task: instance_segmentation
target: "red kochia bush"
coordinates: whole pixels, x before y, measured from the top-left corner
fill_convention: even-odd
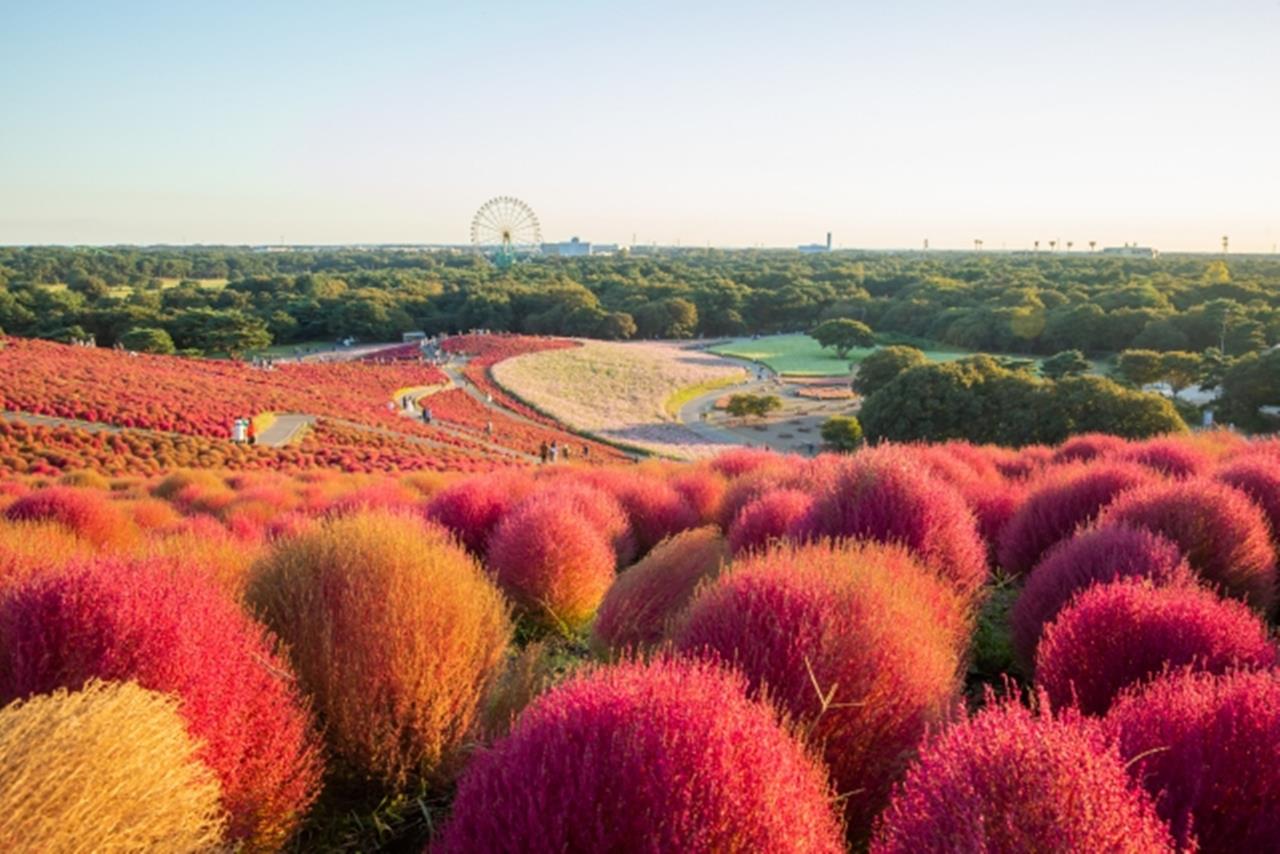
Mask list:
[[[1057,464],[1076,462],[1089,462],[1100,458],[1112,456],[1122,452],[1129,446],[1123,438],[1108,434],[1091,433],[1078,435],[1070,438],[1056,448],[1050,462]]]
[[[715,457],[710,464],[712,468],[729,478],[735,478],[757,469],[772,466],[786,459],[775,452],[756,448],[743,447],[727,451]]]
[[[445,854],[487,851],[558,852],[572,851],[791,852],[843,852],[843,842],[823,770],[778,723],[771,708],[745,699],[742,677],[707,664],[661,660],[650,664],[616,664],[576,676],[537,699],[518,718],[510,735],[476,758],[460,782],[452,816],[433,850]]]
[[[569,477],[560,477],[540,485],[532,496],[551,494],[559,501],[566,502],[609,542],[617,557],[617,566],[628,566],[635,558],[636,546],[628,515],[619,502],[609,493]]]
[[[635,538],[638,556],[642,556],[660,541],[680,532],[698,526],[699,517],[682,495],[666,482],[656,477],[630,470],[616,468],[599,470],[583,475],[594,485],[614,495],[627,512]]]
[[[532,619],[546,626],[574,632],[585,626],[594,614],[614,578],[616,556],[609,543],[578,510],[572,500],[562,499],[552,493],[544,493],[528,499],[503,519],[491,536],[486,562],[502,590]]]
[[[1157,585],[1193,581],[1193,572],[1174,543],[1143,529],[1117,525],[1087,529],[1052,548],[1030,573],[1012,611],[1012,642],[1016,656],[1024,668],[1030,672],[1043,628],[1050,623],[1076,594],[1094,585],[1129,578],[1145,578]]]
[[[98,547],[120,546],[127,545],[135,538],[136,532],[130,519],[100,491],[68,487],[51,487],[21,496],[6,509],[5,517],[12,521],[39,521],[56,522]]]
[[[1123,688],[1146,682],[1164,671],[1185,668],[1217,673],[1236,667],[1263,668],[1276,664],[1276,652],[1265,625],[1244,604],[1223,598],[1199,586],[1179,585],[1156,587],[1141,579],[1095,586],[1079,595],[1045,630],[1036,655],[1035,680],[1056,708],[1074,705],[1086,714],[1103,715]]]
[[[671,478],[669,483],[684,499],[693,510],[702,524],[713,523],[717,518],[727,487],[725,478],[713,469],[700,467],[690,469]]]
[[[844,805],[851,836],[864,839],[872,819],[885,804],[891,786],[927,728],[947,718],[959,698],[960,640],[966,623],[959,595],[899,547],[879,544],[823,542],[798,548],[783,546],[743,559],[695,598],[672,633],[677,650],[690,654],[711,655],[743,670],[753,692],[765,693],[809,729],[815,745],[821,745],[838,792],[850,794]]]
[[[453,532],[468,549],[477,555],[484,555],[488,546],[488,539],[502,517],[533,489],[528,479],[518,475],[497,474],[470,478],[454,483],[435,494],[424,507],[428,519],[437,522]]]
[[[1129,493],[1110,506],[1102,517],[1105,523],[1126,524],[1147,529],[1166,537],[1180,547],[1192,568],[1211,584],[1219,586],[1227,594],[1243,599],[1262,613],[1270,613],[1275,600],[1276,556],[1269,539],[1268,525],[1260,509],[1242,492],[1211,480],[1199,479],[1166,484],[1155,484]]]
[[[951,582],[963,595],[973,595],[987,579],[987,551],[979,536],[974,517],[954,488],[928,476],[927,471],[893,447],[860,453],[843,463],[827,489],[817,498],[810,514],[798,523],[794,532],[799,539],[822,537],[863,539],[904,544],[928,567]]]
[[[765,494],[744,507],[738,514],[728,533],[730,548],[735,554],[763,547],[785,536],[802,519],[810,512],[814,502],[810,494],[794,489],[779,489]]]
[[[700,583],[718,573],[727,556],[725,540],[716,526],[705,526],[679,534],[655,547],[645,558],[618,576],[606,594],[592,628],[593,641],[598,648],[618,653],[630,648],[644,649],[657,645],[665,636],[670,622],[687,603]]]
[[[1056,720],[1046,714],[1037,715],[1013,700],[989,706],[967,722],[952,727],[929,740],[878,822],[872,854],[949,854],[953,852],[1114,852],[1118,854],[1147,854],[1174,850],[1168,827],[1159,819],[1148,795],[1130,780],[1114,747],[1106,742],[1098,728],[1087,721]]]
[[[1195,447],[1184,439],[1156,438],[1132,445],[1125,451],[1120,454],[1120,458],[1130,460],[1153,469],[1168,477],[1177,478],[1185,478],[1195,476],[1207,470],[1211,464],[1211,459],[1205,451]]]
[[[1156,798],[1157,808],[1184,850],[1198,842],[1201,852],[1273,851],[1280,836],[1280,682],[1275,671],[1223,674],[1185,673],[1158,680],[1141,691],[1127,693],[1116,703],[1105,722],[1118,739],[1121,755],[1131,763],[1131,771]]]
[[[0,604],[0,704],[63,688],[75,690],[91,679],[136,681],[142,687],[180,697],[179,709],[193,737],[202,744],[198,755],[217,775],[222,785],[222,803],[229,816],[229,838],[259,847],[278,847],[291,835],[319,790],[320,763],[308,712],[271,637],[212,585],[194,576],[178,577],[165,565],[103,561],[41,577],[11,592]]]
[[[1021,575],[1031,570],[1049,548],[1072,535],[1078,526],[1093,520],[1103,508],[1124,492],[1156,479],[1154,472],[1132,463],[1113,463],[1099,465],[1072,467],[1049,474],[1043,482],[1034,485],[1021,507],[1008,522],[1001,534],[997,554],[999,565],[1009,575]]]
[[[1274,543],[1280,549],[1280,456],[1274,459],[1258,456],[1253,458],[1242,458],[1228,463],[1215,472],[1214,479],[1233,487],[1248,495],[1263,511],[1269,522]]]

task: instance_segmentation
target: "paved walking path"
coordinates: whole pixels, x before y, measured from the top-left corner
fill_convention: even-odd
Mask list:
[[[316,416],[301,414],[282,414],[276,416],[276,420],[256,437],[256,444],[268,447],[281,447],[301,441],[306,430],[316,422]]]

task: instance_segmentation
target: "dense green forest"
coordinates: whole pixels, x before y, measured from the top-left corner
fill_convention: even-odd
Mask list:
[[[348,336],[386,341],[411,328],[437,332],[474,328],[615,338],[716,336],[807,330],[822,320],[846,316],[866,323],[879,333],[892,332],[979,351],[1048,354],[1074,349],[1093,356],[1132,348],[1199,352],[1214,346],[1235,357],[1280,342],[1280,257],[1167,256],[1151,260],[1091,254],[915,253],[837,253],[810,255],[778,251],[696,251],[632,256],[529,260],[504,269],[471,254],[357,250],[266,252],[232,248],[34,248],[0,248],[0,326],[10,333],[57,337],[78,326],[107,345],[134,328],[167,330],[179,348],[208,348],[205,333],[243,326],[283,344]]]

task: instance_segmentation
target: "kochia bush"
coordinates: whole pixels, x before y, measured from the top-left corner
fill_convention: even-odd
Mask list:
[[[1180,582],[1191,583],[1193,574],[1177,546],[1168,540],[1147,530],[1120,525],[1109,525],[1087,529],[1052,548],[1030,573],[1016,601],[1011,615],[1012,641],[1017,659],[1029,674],[1032,668],[1042,631],[1078,593],[1094,585],[1130,578],[1145,578],[1158,585]]]
[[[1088,462],[1122,453],[1129,446],[1125,439],[1108,434],[1088,433],[1071,437],[1056,448],[1050,462],[1057,464],[1076,462]]]
[[[862,452],[841,465],[828,488],[817,498],[810,514],[797,525],[794,532],[798,540],[822,537],[862,539],[903,544],[925,564],[952,584],[962,595],[973,596],[987,579],[987,555],[974,518],[961,497],[948,485],[928,476],[926,470],[893,447]]]
[[[1148,795],[1130,780],[1121,759],[1095,726],[1083,721],[1060,720],[1030,711],[1014,700],[989,705],[970,720],[935,735],[924,747],[880,819],[871,848],[872,854],[949,854],[953,852],[1109,852],[1141,854],[1174,850],[1168,827],[1159,819]]]
[[[1243,458],[1229,462],[1214,473],[1214,479],[1233,487],[1248,495],[1262,510],[1269,522],[1274,544],[1280,550],[1280,457],[1269,459],[1260,455],[1253,458]]]
[[[814,501],[811,495],[798,489],[779,489],[766,493],[744,507],[738,514],[728,532],[729,546],[735,554],[764,547],[775,541],[783,538],[811,511]]]
[[[1276,556],[1270,541],[1268,524],[1261,510],[1242,492],[1212,480],[1198,479],[1165,484],[1155,484],[1129,493],[1110,506],[1103,515],[1103,522],[1141,527],[1166,537],[1180,547],[1192,568],[1207,581],[1229,595],[1243,599],[1262,613],[1270,613],[1276,598]]]
[[[1181,848],[1188,851],[1195,843],[1205,852],[1238,852],[1273,850],[1280,835],[1280,681],[1274,671],[1225,674],[1185,673],[1157,680],[1143,690],[1125,694],[1106,717],[1106,725],[1118,739],[1121,755],[1155,798],[1160,815],[1169,822]]]
[[[795,739],[777,723],[774,710],[745,698],[742,677],[707,664],[661,660],[647,665],[621,663],[576,676],[540,697],[517,720],[511,734],[475,759],[460,781],[452,816],[433,850],[442,854],[487,851],[562,852],[566,851],[799,852],[842,852],[844,848],[824,772]]]
[[[314,701],[332,749],[361,777],[370,777],[395,790],[415,781],[435,782],[450,773],[475,720],[482,694],[500,669],[511,631],[505,601],[470,555],[441,528],[384,512],[337,518],[278,544],[256,568],[247,598],[286,643],[301,684]]]
[[[740,560],[694,599],[674,630],[675,648],[689,655],[709,655],[742,670],[754,695],[767,695],[808,729],[815,745],[820,745],[838,791],[851,793],[844,805],[850,833],[856,839],[865,837],[871,821],[886,802],[892,784],[928,727],[947,719],[958,702],[961,666],[960,640],[966,621],[960,597],[901,548],[871,543],[821,543],[800,547],[781,546]]]
[[[51,487],[21,496],[6,509],[5,517],[11,521],[38,521],[55,522],[98,547],[123,547],[136,540],[137,532],[128,516],[101,491],[67,487]]]
[[[1086,714],[1103,715],[1123,689],[1146,682],[1165,671],[1188,668],[1217,674],[1233,668],[1267,668],[1276,664],[1276,651],[1261,620],[1242,603],[1220,598],[1209,590],[1186,584],[1157,587],[1142,579],[1095,586],[1079,595],[1045,630],[1036,655],[1035,680],[1056,708],[1073,705]]]
[[[1120,494],[1156,479],[1158,475],[1134,463],[1105,463],[1100,465],[1074,466],[1050,473],[1039,483],[1033,484],[1027,498],[1002,531],[997,552],[998,563],[1008,575],[1021,575],[1029,572],[1053,545],[1071,536],[1078,527],[1091,521]]]
[[[195,577],[176,577],[170,567],[137,562],[101,561],[33,579],[0,601],[0,704],[63,688],[76,689],[93,679],[135,681],[146,689],[177,695],[188,731],[200,743],[199,756],[219,777],[230,839],[261,847],[278,846],[291,835],[317,793],[321,766],[309,716],[285,660],[275,653],[273,639],[211,584]]]
[[[698,585],[718,574],[729,553],[724,538],[715,526],[704,526],[677,535],[659,544],[643,559],[619,575],[607,592],[592,627],[593,642],[597,648],[617,653],[630,649],[647,649],[657,645],[666,635],[671,622],[692,597]]]
[[[532,483],[522,476],[501,474],[474,477],[459,481],[437,492],[425,505],[425,513],[428,519],[437,522],[453,532],[469,550],[478,556],[483,556],[487,550],[489,537],[503,516],[532,490]]]
[[[218,780],[198,758],[196,742],[188,735],[174,698],[144,689],[133,683],[90,682],[77,692],[58,691],[11,704],[0,711],[0,837],[7,850],[70,851],[88,848],[100,851],[214,851],[222,841],[224,825]]]
[[[546,627],[574,633],[587,626],[615,576],[616,554],[610,544],[577,509],[572,500],[560,498],[552,492],[530,497],[504,518],[490,538],[486,563],[500,587],[530,619]]]
[[[1206,452],[1192,445],[1186,439],[1156,438],[1134,444],[1120,454],[1120,458],[1133,461],[1153,469],[1170,478],[1186,478],[1198,475],[1206,471],[1211,466],[1211,458]]]

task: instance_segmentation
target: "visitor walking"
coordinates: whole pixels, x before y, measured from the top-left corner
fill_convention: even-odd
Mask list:
[[[256,428],[252,420],[246,419],[247,424],[246,429],[248,444],[255,445],[257,436],[256,433]]]
[[[431,425],[433,417],[431,409],[427,406],[423,406],[421,413],[422,420],[424,424]]]
[[[544,464],[548,462],[549,456],[549,448],[547,443],[544,441],[540,444],[539,453],[540,461]]]

